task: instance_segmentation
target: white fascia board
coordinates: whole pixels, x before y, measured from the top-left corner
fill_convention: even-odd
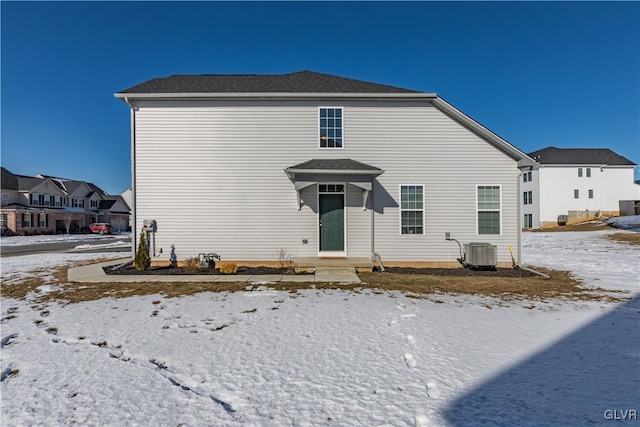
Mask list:
[[[219,98],[369,98],[403,98],[432,100],[437,98],[437,94],[433,93],[332,93],[319,93],[275,92],[271,93],[263,92],[246,92],[216,93],[207,92],[203,93],[115,93],[114,97],[125,100],[131,99],[186,98],[208,98],[212,99]]]
[[[476,133],[491,143],[502,151],[506,153],[518,161],[518,167],[523,168],[537,165],[537,163],[526,154],[479,123],[474,120],[439,97],[436,97],[432,102],[434,106]]]

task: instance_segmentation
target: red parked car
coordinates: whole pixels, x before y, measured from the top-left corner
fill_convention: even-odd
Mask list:
[[[108,223],[94,223],[89,225],[89,228],[92,233],[105,234],[111,234],[112,229],[110,224]]]

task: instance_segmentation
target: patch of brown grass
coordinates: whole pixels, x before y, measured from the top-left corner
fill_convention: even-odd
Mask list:
[[[583,231],[589,231],[610,230],[615,229],[601,221],[590,221],[588,222],[579,223],[568,225],[551,227],[536,229],[528,229],[524,231],[531,232],[560,232]]]
[[[549,275],[551,279],[545,279],[539,276],[531,277],[509,277],[469,276],[457,277],[383,273],[366,273],[358,275],[370,287],[408,292],[417,296],[426,296],[432,294],[463,294],[496,297],[507,300],[546,300],[552,298],[565,298],[575,300],[599,300],[618,301],[622,299],[617,296],[611,295],[611,291],[600,288],[586,288],[582,286],[582,282],[566,271],[551,270],[542,268],[534,268],[539,272]]]
[[[633,245],[640,245],[640,233],[613,233],[615,234],[610,234],[606,236],[609,239],[615,241]]]

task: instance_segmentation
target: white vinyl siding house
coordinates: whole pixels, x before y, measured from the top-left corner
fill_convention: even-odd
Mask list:
[[[143,220],[156,220],[154,261],[168,261],[171,244],[180,260],[214,250],[226,260],[270,262],[281,248],[294,258],[323,256],[370,257],[373,251],[379,252],[386,263],[456,263],[459,248],[443,238],[446,231],[462,242],[486,241],[498,246],[500,262],[510,264],[509,245],[519,249],[520,223],[519,217],[520,167],[534,165],[531,159],[432,94],[401,90],[385,92],[302,92],[257,94],[203,93],[171,95],[137,91],[135,87],[115,95],[128,103],[131,108],[133,157],[134,235],[142,229]],[[478,231],[478,186],[488,182],[499,188],[499,233],[484,235]],[[303,81],[308,75],[323,76],[333,82],[337,77],[307,72],[290,74]],[[328,215],[330,203],[342,208],[341,214]],[[328,223],[338,226],[331,233],[324,229]]]
[[[547,225],[556,225],[559,215],[567,215],[569,221],[590,218],[596,215],[619,215],[619,201],[627,200],[640,201],[640,185],[634,184],[634,163],[608,149],[565,149],[549,147],[529,154],[538,164],[523,173],[522,186],[523,195],[521,208],[524,215],[531,215],[530,228],[537,228]]]

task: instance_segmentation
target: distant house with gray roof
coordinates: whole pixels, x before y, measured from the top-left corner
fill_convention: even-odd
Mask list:
[[[13,173],[2,166],[0,183],[1,191],[0,225],[3,234],[31,235],[36,234],[79,233],[91,223],[100,222],[111,223],[113,231],[124,231],[129,227],[130,208],[121,196],[111,196],[92,183],[44,175],[32,177]]]
[[[445,232],[462,242],[486,242],[497,246],[498,263],[511,265],[510,246],[520,255],[519,181],[521,170],[535,165],[527,155],[434,94],[308,71],[277,75],[176,75],[150,80],[114,94],[130,107],[133,174],[134,249],[139,232],[145,227],[153,232],[151,252],[153,263],[168,262],[172,246],[179,260],[217,251],[226,262],[274,264],[282,252],[297,260],[327,258],[360,261],[370,266],[374,252],[390,265],[458,265],[459,249],[457,243],[445,240]]]
[[[566,216],[569,221],[591,218],[597,215],[612,216],[620,214],[621,201],[640,201],[640,186],[634,182],[634,173],[635,163],[609,149],[603,148],[596,149],[588,148],[558,148],[551,146],[528,154],[537,164],[522,174],[522,211],[524,228],[534,228],[557,224],[559,215]]]

